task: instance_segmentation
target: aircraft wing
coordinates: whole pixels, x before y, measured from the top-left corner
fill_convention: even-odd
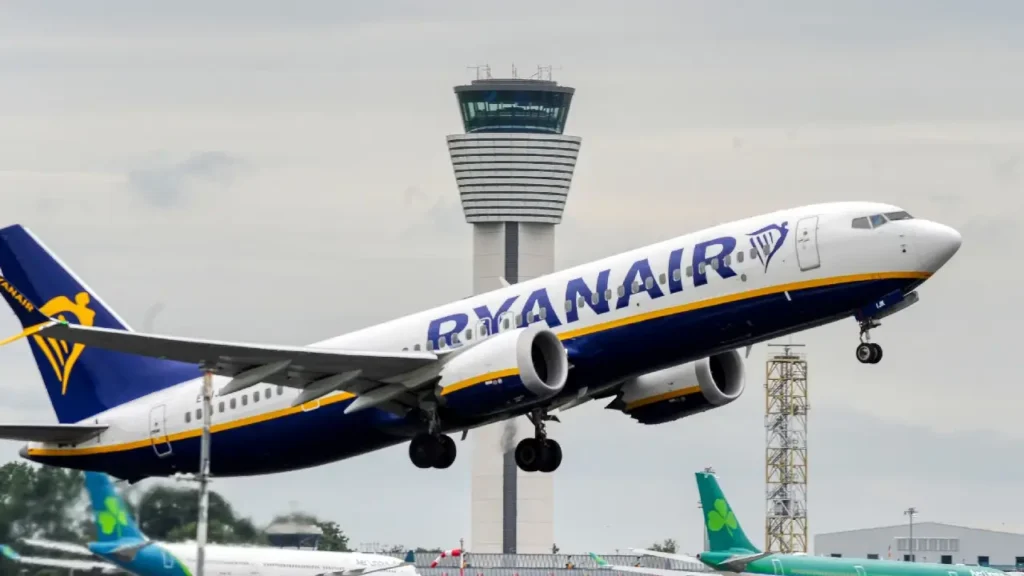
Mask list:
[[[382,571],[395,569],[404,566],[409,566],[415,564],[408,562],[397,562],[394,564],[364,568],[356,568],[351,570],[341,571],[333,571],[319,574],[316,576],[364,576],[373,573]]]
[[[31,547],[45,549],[66,553],[90,557],[90,558],[95,556],[87,547],[77,544],[37,539],[29,539],[25,538],[20,540],[21,543]]]
[[[602,558],[593,553],[590,553],[591,558],[595,560],[599,568],[612,570],[618,572],[627,572],[641,574],[646,574],[650,576],[708,576],[708,572],[702,572],[679,570],[652,568],[610,564]]]
[[[22,556],[6,545],[0,545],[0,552],[4,557],[17,563],[37,566],[50,567],[81,571],[92,571],[106,573],[111,573],[120,572],[119,568],[112,564],[103,562],[80,560],[58,559]]]
[[[61,443],[77,444],[95,437],[107,429],[108,425],[64,424],[38,425],[12,425],[0,425],[0,439],[25,441],[30,442]]]
[[[629,549],[639,554],[663,558],[666,559],[690,563],[701,564],[701,561],[697,558],[688,555],[671,553],[635,548]]]
[[[417,405],[417,397],[412,391],[432,381],[430,371],[409,374],[436,362],[440,356],[431,352],[395,352],[342,350],[318,347],[254,344],[166,336],[71,324],[36,313],[40,323],[24,330],[19,335],[0,341],[2,345],[33,334],[44,334],[50,338],[116,351],[197,364],[217,375],[231,377],[231,381],[218,392],[222,395],[232,393],[262,382],[300,389],[302,393],[294,400],[294,405],[304,404],[341,389],[360,397],[345,410],[351,412],[372,407],[387,409],[400,414]]]

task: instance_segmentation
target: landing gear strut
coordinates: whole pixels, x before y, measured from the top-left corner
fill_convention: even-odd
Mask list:
[[[856,357],[861,363],[868,364],[876,364],[883,358],[883,352],[881,346],[870,342],[870,330],[881,325],[878,321],[869,319],[860,322],[860,338],[861,342],[856,349]]]
[[[416,435],[409,444],[409,455],[414,465],[421,469],[430,468],[444,469],[448,468],[454,463],[457,453],[456,443],[449,436],[439,433],[440,424],[435,406],[430,405],[425,407],[424,414],[428,424],[428,432]]]
[[[557,441],[547,438],[545,421],[550,420],[557,421],[557,417],[549,416],[542,411],[538,410],[531,413],[529,417],[535,428],[535,437],[523,439],[517,446],[515,452],[515,460],[518,467],[525,472],[540,472],[547,473],[554,472],[559,466],[562,460],[562,450]]]

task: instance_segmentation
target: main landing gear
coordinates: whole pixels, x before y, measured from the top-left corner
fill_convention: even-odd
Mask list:
[[[436,410],[436,406],[428,405],[423,412],[428,424],[428,432],[415,435],[409,446],[409,456],[415,466],[422,469],[428,468],[447,469],[454,463],[457,453],[456,443],[449,436],[439,433],[440,423]]]
[[[868,364],[876,364],[883,358],[883,352],[881,346],[870,342],[870,330],[881,325],[879,321],[868,319],[860,322],[860,338],[861,342],[856,349],[856,357],[861,363]]]
[[[538,410],[531,413],[529,417],[535,428],[535,437],[521,440],[515,450],[515,460],[518,467],[525,472],[540,472],[547,473],[554,472],[559,466],[562,460],[562,450],[557,441],[547,438],[545,420],[552,420],[557,421],[556,417],[547,415]]]

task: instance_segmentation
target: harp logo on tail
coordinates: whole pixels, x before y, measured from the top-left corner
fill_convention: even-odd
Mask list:
[[[40,348],[48,360],[62,386],[62,396],[66,393],[68,381],[75,365],[85,348],[83,344],[74,344],[38,335],[33,335],[33,339]],[[91,299],[87,292],[79,292],[72,300],[65,296],[57,296],[40,307],[40,312],[47,316],[61,321],[70,322],[76,321],[83,326],[93,326],[95,313],[89,306]],[[74,320],[66,316],[70,314],[74,316]]]
[[[747,234],[751,245],[755,250],[760,261],[766,272],[771,261],[774,255],[779,251],[788,235],[788,221],[785,221],[780,224],[772,224],[764,227],[754,232]]]

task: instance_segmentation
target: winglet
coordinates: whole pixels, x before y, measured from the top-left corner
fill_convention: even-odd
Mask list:
[[[49,317],[42,313],[39,307],[27,297],[15,286],[2,276],[0,276],[0,293],[8,303],[22,318],[23,325],[27,326],[19,334],[0,340],[0,346],[6,345],[36,333],[60,322]]]
[[[588,552],[589,556],[595,561],[599,568],[607,568],[611,566],[608,562],[593,552]]]
[[[20,555],[16,552],[8,545],[0,545],[0,553],[6,558],[16,562],[20,560]]]

